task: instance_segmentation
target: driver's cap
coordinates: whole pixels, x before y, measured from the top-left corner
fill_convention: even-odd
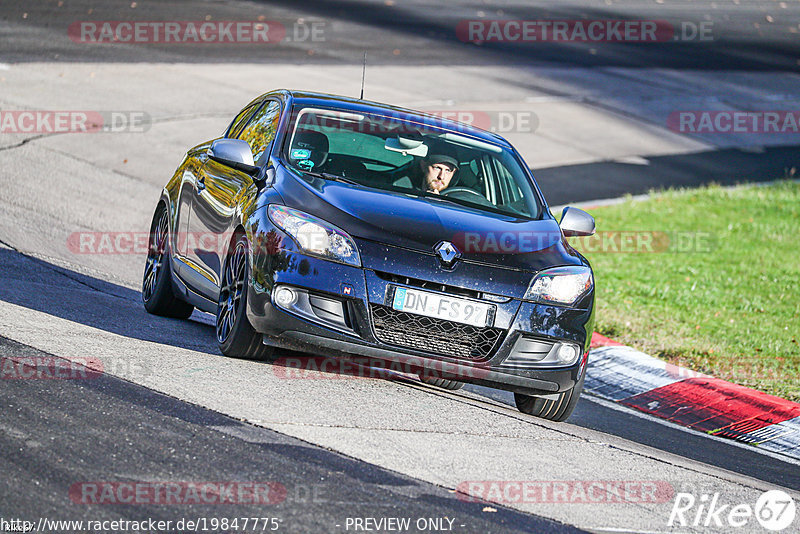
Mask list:
[[[455,152],[450,144],[439,140],[437,140],[429,145],[430,149],[426,158],[429,164],[445,163],[453,166],[456,171],[459,167]]]
[[[427,158],[430,164],[446,163],[454,167],[455,170],[458,170],[459,166],[457,160],[452,156],[447,154],[437,153],[428,155]]]

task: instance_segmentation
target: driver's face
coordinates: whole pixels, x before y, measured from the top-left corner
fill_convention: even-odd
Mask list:
[[[455,168],[449,164],[445,163],[440,163],[430,164],[423,160],[421,163],[423,172],[425,177],[425,187],[427,192],[438,194],[448,186],[455,172]]]

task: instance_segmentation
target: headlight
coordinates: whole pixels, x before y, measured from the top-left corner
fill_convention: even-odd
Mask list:
[[[313,255],[321,256],[327,259],[357,266],[361,266],[360,258],[355,242],[347,233],[323,220],[295,209],[275,204],[268,206],[268,214],[271,221],[294,239],[298,246],[303,252]]]
[[[523,299],[544,303],[567,305],[573,305],[593,288],[593,277],[592,272],[589,268],[582,266],[564,266],[545,270],[536,274]]]

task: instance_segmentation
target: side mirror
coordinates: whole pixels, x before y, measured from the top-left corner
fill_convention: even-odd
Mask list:
[[[259,173],[259,168],[255,165],[252,153],[249,145],[245,140],[223,138],[214,141],[208,151],[209,158],[222,164],[253,176]]]
[[[585,211],[572,207],[565,207],[562,212],[562,217],[560,223],[561,230],[566,237],[577,236],[589,236],[595,234],[595,221],[593,217]]]

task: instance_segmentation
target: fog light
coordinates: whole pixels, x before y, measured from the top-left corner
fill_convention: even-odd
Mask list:
[[[567,344],[561,344],[557,351],[557,358],[561,363],[565,364],[569,364],[573,363],[577,357],[578,353],[578,349],[575,345]]]
[[[292,306],[296,301],[297,297],[296,293],[292,290],[285,287],[281,287],[276,291],[275,296],[275,301],[277,305],[283,308],[288,308]]]

